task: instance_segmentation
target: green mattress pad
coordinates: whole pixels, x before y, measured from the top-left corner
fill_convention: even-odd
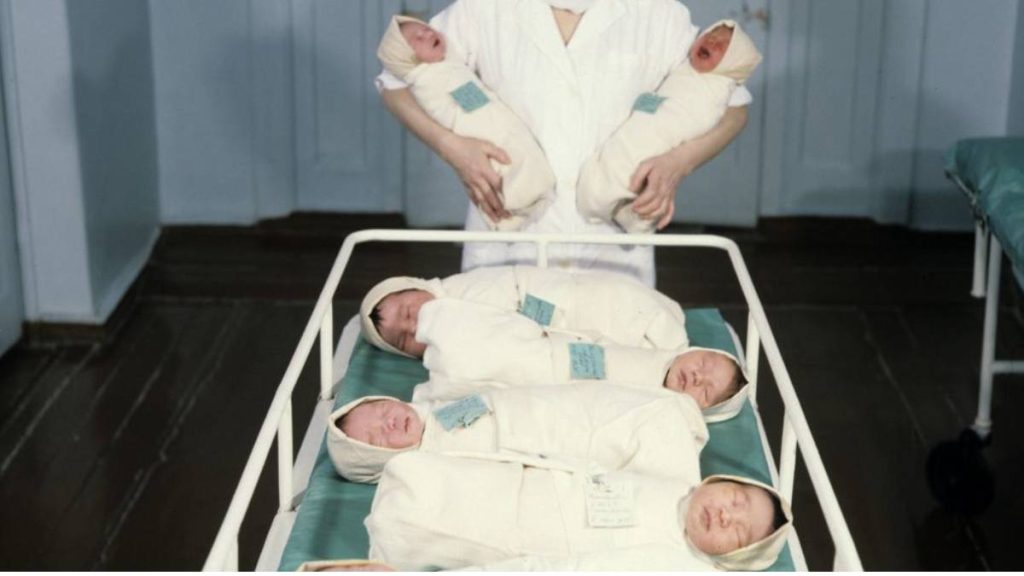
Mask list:
[[[305,561],[366,558],[369,547],[368,537],[363,521],[369,513],[376,486],[348,482],[338,476],[328,456],[325,443],[322,441],[313,471],[282,557],[279,570],[292,571]],[[359,339],[354,348],[343,383],[334,403],[335,409],[366,394],[388,395],[409,401],[415,385],[427,380],[428,373],[418,361],[383,352]],[[701,454],[702,475],[725,474],[739,475],[772,484],[763,450],[754,411],[748,403],[739,415],[727,421],[709,425],[710,439]],[[717,309],[690,309],[685,311],[687,331],[692,345],[721,349],[736,355],[737,351],[727,325]],[[793,571],[794,566],[788,545],[769,571]]]
[[[973,196],[974,209],[984,218],[1017,269],[1021,270],[1024,263],[1024,137],[961,139],[946,152],[946,169],[949,174],[959,179]]]

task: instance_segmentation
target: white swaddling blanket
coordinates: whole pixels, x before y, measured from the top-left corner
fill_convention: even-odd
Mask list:
[[[471,302],[447,298],[438,298],[421,306],[416,339],[428,345],[422,361],[431,374],[431,380],[416,387],[413,397],[415,401],[458,398],[469,394],[483,386],[509,387],[566,384],[574,380],[569,344],[593,342],[583,336],[546,329],[526,316]],[[636,348],[603,343],[604,377],[599,380],[617,385],[652,390],[662,389],[666,372],[679,351]]]
[[[666,152],[685,141],[689,141],[706,133],[716,126],[726,111],[730,97],[738,83],[730,78],[711,73],[699,74],[686,62],[668,75],[654,97],[650,95],[642,95],[649,103],[663,98],[653,111],[647,111],[639,104],[624,123],[582,167],[577,190],[577,206],[581,214],[593,221],[613,221],[630,233],[652,232],[657,222],[639,217],[628,205],[637,197],[629,188],[631,178],[642,161]]]
[[[555,186],[555,177],[542,150],[527,126],[479,80],[467,66],[451,59],[439,62],[420,64],[406,76],[413,94],[419,104],[435,121],[459,135],[487,140],[505,151],[512,161],[507,165],[492,161],[492,166],[502,178],[501,194],[503,205],[513,216],[494,223],[481,210],[480,213],[493,230],[518,230],[550,203]]]
[[[646,390],[663,390],[667,372],[677,356],[688,351],[705,350],[726,357],[736,365],[744,382],[749,381],[737,357],[723,350],[695,347],[684,347],[672,350],[652,349],[624,346],[599,337],[578,332],[546,328],[522,314],[471,302],[448,298],[437,298],[421,306],[416,339],[427,345],[422,362],[430,372],[430,380],[417,386],[413,393],[414,401],[450,400],[473,394],[483,388],[505,388],[527,386],[555,386],[577,381],[584,383],[598,382]],[[705,422],[724,421],[737,415],[745,406],[751,387],[743,385],[732,396],[702,410]]]
[[[533,563],[530,557],[561,558],[560,563],[579,563],[583,558],[598,559],[616,549],[629,556],[631,551],[646,550],[658,566],[672,565],[702,570],[715,569],[699,551],[691,549],[680,525],[681,503],[700,482],[697,452],[678,455],[691,463],[688,477],[669,479],[618,472],[601,475],[601,480],[629,487],[632,525],[595,527],[588,516],[587,485],[596,481],[593,475],[543,460],[506,462],[415,453],[399,454],[386,468],[365,523],[370,537],[369,558],[400,570],[449,569],[504,562]]]
[[[629,277],[604,271],[574,271],[525,266],[482,267],[442,279],[424,279],[408,277],[391,277],[377,284],[365,296],[359,309],[364,337],[377,347],[393,353],[409,356],[385,341],[371,319],[372,312],[388,295],[407,290],[422,290],[437,298],[446,297],[474,302],[509,312],[524,310],[528,304],[534,305],[533,318],[551,328],[602,339],[628,346],[664,349],[676,349],[688,345],[684,314],[677,302]]]
[[[709,434],[699,409],[691,397],[664,391],[645,391],[598,383],[576,384],[561,387],[498,389],[480,391],[479,396],[491,411],[465,426],[447,430],[433,414],[448,403],[434,403],[426,424],[420,448],[423,452],[446,453],[484,452],[491,445],[490,451],[507,456],[528,456],[574,463],[600,471],[623,470],[669,477],[689,477],[692,463],[678,455],[701,451]]]
[[[418,445],[407,449],[397,449],[374,446],[348,436],[339,425],[339,421],[362,402],[357,401],[347,404],[330,415],[327,437],[328,454],[338,473],[351,481],[372,483],[377,481],[386,463],[400,452],[412,450],[436,453],[502,454],[511,457],[529,456],[577,463],[600,470],[627,470],[670,477],[686,476],[689,465],[675,457],[679,452],[700,451],[709,437],[700,411],[693,398],[664,391],[643,391],[605,384],[589,383],[550,388],[481,389],[478,394],[450,402],[412,403],[423,422],[423,433]],[[366,400],[399,400],[394,398],[373,396]]]
[[[625,346],[678,350],[688,344],[684,313],[678,303],[654,289],[648,287],[631,277],[605,271],[574,271],[528,266],[503,266],[477,269],[441,280],[441,293],[434,295],[462,299],[514,312],[521,309],[529,296],[553,305],[548,328],[599,337]]]

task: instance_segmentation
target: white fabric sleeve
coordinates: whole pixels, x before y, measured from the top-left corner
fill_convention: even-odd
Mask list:
[[[408,87],[408,84],[387,70],[382,70],[380,74],[373,80],[378,93],[382,92],[384,90],[390,90],[403,89]]]
[[[741,85],[735,89],[731,95],[728,106],[733,107],[739,107],[746,106],[752,103],[753,99],[751,93],[745,85]]]

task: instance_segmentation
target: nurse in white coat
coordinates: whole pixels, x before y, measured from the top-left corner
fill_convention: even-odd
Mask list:
[[[524,231],[551,233],[617,233],[617,227],[604,223],[587,223],[576,209],[576,181],[582,164],[628,116],[637,95],[656,89],[672,67],[684,58],[698,31],[685,7],[676,0],[458,0],[431,19],[431,26],[447,36],[452,54],[461,54],[468,66],[527,124],[546,154],[557,179],[555,201],[540,218]],[[386,72],[377,79],[385,105],[408,128],[456,170],[472,202],[494,219],[505,214],[497,194],[501,181],[490,165],[490,159],[507,160],[507,154],[489,142],[461,137],[437,124],[419,107],[404,83]],[[743,88],[734,92],[730,109],[713,131],[642,163],[633,179],[641,193],[633,205],[638,214],[655,220],[660,229],[672,218],[676,186],[687,175],[721,151],[745,126],[750,93]],[[551,263],[564,267],[599,268],[628,273],[654,286],[653,249],[648,247],[584,246],[551,246]],[[535,248],[527,245],[485,244],[467,246],[463,255],[463,270],[485,265],[535,262]],[[483,220],[471,206],[465,227],[471,230],[487,230]]]

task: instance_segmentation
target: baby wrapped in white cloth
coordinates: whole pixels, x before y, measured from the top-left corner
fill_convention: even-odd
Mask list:
[[[360,309],[363,335],[370,343],[386,351],[415,358],[422,357],[425,346],[415,338],[420,308],[423,304],[437,298],[451,298],[477,303],[510,312],[517,312],[543,326],[604,339],[627,346],[664,349],[675,349],[688,345],[684,313],[675,301],[627,276],[603,271],[573,271],[525,266],[504,266],[479,268],[440,280],[405,277],[389,278],[377,284],[365,296]]]
[[[568,331],[546,328],[520,314],[468,301],[438,297],[420,307],[416,339],[425,344],[424,363],[432,378],[414,389],[414,401],[452,399],[471,394],[483,387],[551,386],[571,383],[605,382],[647,390],[667,390],[690,396],[697,402],[707,422],[726,420],[738,414],[745,404],[748,392],[747,377],[736,357],[726,351],[692,346],[670,350],[648,349],[624,346],[604,339],[592,339]],[[604,311],[595,309],[594,315]]]
[[[515,230],[522,228],[534,215],[538,215],[550,202],[555,186],[555,177],[539,145],[525,124],[481,82],[467,66],[454,59],[446,59],[447,49],[444,37],[419,19],[403,16],[394,16],[383,37],[377,54],[385,69],[407,82],[416,100],[431,118],[457,134],[487,140],[506,151],[512,163],[506,165],[492,160],[492,165],[502,180],[500,194],[504,208],[512,215],[495,223],[481,210],[481,215],[492,229]]]
[[[670,73],[655,93],[643,93],[636,101],[631,115],[582,167],[577,190],[577,208],[582,215],[594,221],[614,222],[630,233],[653,232],[655,221],[642,218],[629,207],[636,195],[630,189],[631,180],[641,162],[706,133],[718,124],[725,112],[732,92],[749,77],[761,60],[761,56],[752,42],[734,20],[722,20],[706,29],[691,47],[689,59]]]
[[[596,473],[548,460],[507,460],[455,457],[410,452],[396,457],[387,465],[365,523],[370,537],[369,558],[400,570],[449,569],[473,567],[512,570],[535,568],[554,570],[578,569],[687,570],[758,570],[772,565],[784,545],[791,519],[788,505],[772,488],[750,480],[727,476],[712,476],[701,483],[697,453],[685,454],[692,462],[691,474],[684,478],[667,478],[623,472]]]
[[[707,440],[707,430],[697,406],[690,397],[662,391],[644,391],[604,384],[588,384],[549,388],[483,389],[477,394],[451,402],[406,403],[390,397],[371,396],[348,403],[330,415],[327,437],[328,453],[340,476],[355,482],[376,482],[388,460],[403,452],[502,454],[508,456],[528,456],[596,466],[603,470],[626,470],[669,477],[688,476],[692,463],[678,455],[699,452]]]

